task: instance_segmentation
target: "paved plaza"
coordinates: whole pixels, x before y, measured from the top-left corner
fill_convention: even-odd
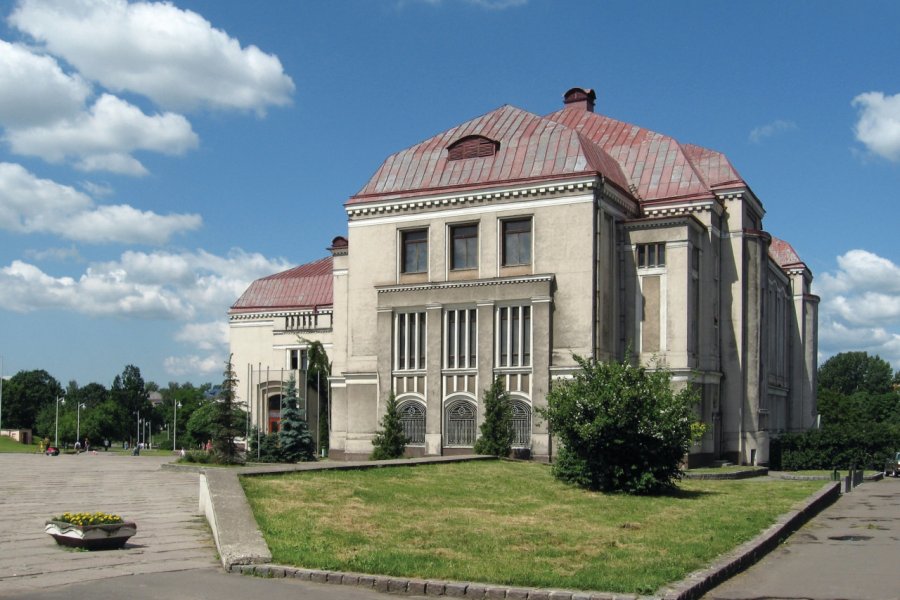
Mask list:
[[[100,452],[50,457],[37,454],[0,454],[0,477],[3,487],[0,496],[0,597],[19,597],[26,591],[120,576],[214,567],[218,565],[215,547],[206,522],[198,513],[198,474],[159,469],[170,458],[147,456],[138,457]],[[118,514],[137,523],[137,533],[122,550],[95,552],[75,551],[58,546],[44,531],[44,521],[61,512],[99,511]]]

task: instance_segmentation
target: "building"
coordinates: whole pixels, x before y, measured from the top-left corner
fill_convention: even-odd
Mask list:
[[[348,235],[333,242],[330,257],[254,283],[230,312],[235,364],[259,365],[247,384],[247,395],[260,405],[278,393],[271,374],[262,378],[262,365],[291,364],[290,352],[300,348],[289,334],[300,324],[326,344],[332,361],[330,440],[332,457],[366,457],[390,392],[397,395],[413,455],[470,453],[482,416],[481,396],[494,377],[502,378],[513,400],[517,452],[542,460],[552,459],[554,442],[536,413],[554,380],[572,374],[575,354],[609,360],[624,358],[671,369],[677,385],[697,385],[702,401],[696,413],[710,428],[689,456],[692,464],[724,459],[745,464],[766,463],[770,436],[811,427],[816,414],[817,297],[810,293],[812,274],[788,243],[774,238],[763,229],[764,206],[723,154],[595,113],[595,92],[577,87],[565,92],[563,109],[543,117],[506,105],[388,157],[362,190],[347,201]],[[298,275],[321,268],[322,284]],[[327,327],[308,319],[327,313]]]

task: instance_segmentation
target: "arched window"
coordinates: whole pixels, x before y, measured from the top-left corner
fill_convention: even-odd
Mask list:
[[[511,402],[512,408],[512,425],[514,434],[512,446],[516,448],[525,448],[530,447],[531,439],[531,407],[526,403],[519,400],[514,400]]]
[[[407,438],[410,445],[421,445],[425,443],[425,411],[423,406],[417,401],[407,401],[402,403],[398,406],[398,410],[404,434]]]
[[[445,446],[461,446],[466,447],[474,445],[476,437],[476,410],[474,404],[466,400],[457,400],[447,405],[446,412]]]

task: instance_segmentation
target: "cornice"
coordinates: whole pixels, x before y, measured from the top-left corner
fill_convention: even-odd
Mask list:
[[[298,310],[268,311],[244,312],[229,313],[229,321],[243,321],[250,320],[267,319],[292,316],[301,315],[324,315],[333,314],[333,309],[320,309],[316,311],[310,309]]]
[[[531,283],[552,282],[554,275],[550,274],[535,275],[500,278],[459,281],[453,281],[412,284],[403,284],[380,286],[376,286],[377,294],[416,291],[456,289],[478,287]]]
[[[587,179],[549,184],[545,183],[509,188],[501,188],[488,191],[472,191],[427,197],[404,198],[388,201],[367,203],[359,205],[352,204],[345,208],[349,218],[392,214],[419,210],[474,205],[503,200],[557,196],[566,193],[590,191],[597,187],[598,178],[592,177]],[[618,203],[619,201],[610,193],[609,198]]]
[[[644,216],[651,217],[682,216],[697,213],[709,212],[721,216],[724,211],[724,207],[719,197],[703,199],[671,202],[667,201],[658,204],[652,203],[642,203],[642,211]]]

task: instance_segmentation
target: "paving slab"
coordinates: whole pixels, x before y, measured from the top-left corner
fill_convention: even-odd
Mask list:
[[[0,597],[19,597],[24,591],[127,575],[156,573],[216,566],[216,552],[207,524],[198,511],[198,474],[161,470],[161,464],[173,460],[168,457],[123,455],[99,452],[52,457],[36,454],[0,454],[0,480],[4,485],[0,497]],[[137,523],[137,532],[121,550],[85,552],[60,547],[43,530],[46,519],[64,512],[99,511],[118,514]]]
[[[786,542],[749,569],[710,591],[703,598],[707,600],[764,600],[768,599],[845,600],[884,600],[900,598],[900,584],[897,570],[900,557],[900,479],[888,478],[875,482],[867,482],[844,495],[801,528]]]

